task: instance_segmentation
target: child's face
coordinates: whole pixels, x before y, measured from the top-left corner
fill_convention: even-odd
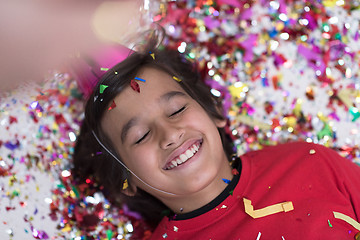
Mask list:
[[[152,186],[162,190],[180,195],[189,195],[207,191],[213,186],[217,186],[223,176],[224,163],[228,167],[228,161],[223,149],[221,139],[217,127],[225,126],[225,121],[211,119],[202,107],[184,91],[180,85],[168,74],[153,68],[144,68],[136,76],[146,80],[146,82],[136,81],[140,87],[140,94],[128,86],[114,99],[116,107],[111,110],[107,110],[101,123],[103,129],[114,145],[124,163],[139,177]],[[156,197],[160,198],[168,196],[146,186],[133,177],[133,183]]]

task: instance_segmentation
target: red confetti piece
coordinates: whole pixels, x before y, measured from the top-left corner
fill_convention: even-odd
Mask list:
[[[273,112],[273,105],[269,102],[265,102],[265,106],[264,107],[267,114],[271,114],[269,113]]]
[[[232,174],[235,175],[239,175],[239,173],[237,169],[232,169]]]
[[[66,121],[62,114],[55,114],[55,120],[58,125],[63,124],[67,123],[66,122]]]
[[[115,108],[116,106],[116,104],[114,100],[113,100],[111,105],[108,109],[109,111]]]
[[[133,90],[139,93],[140,93],[140,87],[138,83],[134,80],[131,80],[130,85]]]
[[[15,210],[15,207],[5,207],[6,211]]]
[[[11,124],[19,122],[18,121],[16,117],[10,116],[9,117],[9,123]]]

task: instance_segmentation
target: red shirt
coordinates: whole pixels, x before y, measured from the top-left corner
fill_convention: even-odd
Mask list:
[[[360,167],[339,155],[334,151],[320,145],[296,142],[266,148],[262,150],[250,152],[241,157],[242,168],[240,178],[232,194],[226,196],[221,203],[197,216],[182,220],[178,220],[165,217],[158,226],[151,239],[207,239],[216,240],[231,239],[258,240],[331,239],[354,239],[355,235],[360,231],[347,222],[334,216],[334,212],[339,212],[358,222],[360,218]],[[255,211],[266,207],[285,202],[291,202],[294,209],[287,212],[272,213],[255,219],[245,212],[244,198],[250,200]]]

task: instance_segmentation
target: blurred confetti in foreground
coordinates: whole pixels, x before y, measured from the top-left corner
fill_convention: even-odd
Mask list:
[[[360,128],[359,35],[360,10],[358,1],[259,1],[210,0],[206,1],[152,1],[146,16],[164,26],[169,36],[164,44],[183,53],[190,59],[198,59],[202,77],[212,88],[212,93],[223,98],[225,111],[229,119],[228,131],[234,139],[239,153],[286,141],[301,140],[316,142],[333,148],[352,161],[360,162]],[[6,239],[32,238],[39,239],[130,239],[147,239],[151,234],[137,214],[112,205],[101,193],[101,188],[90,178],[83,183],[75,182],[71,172],[71,156],[83,115],[83,100],[74,80],[66,73],[51,73],[46,85],[36,87],[29,85],[0,97],[0,187],[2,191],[0,202],[0,214],[6,217],[2,218],[0,237]]]
[[[322,144],[333,148],[352,161],[360,162],[360,80],[359,60],[360,46],[359,40],[360,32],[360,7],[358,1],[243,1],[225,0],[211,1],[188,1],[160,3],[160,10],[153,17],[164,27],[169,35],[166,44],[182,53],[186,54],[187,58],[197,60],[204,79],[212,88],[212,93],[223,98],[226,114],[230,120],[229,129],[237,145],[239,153],[290,140],[303,140]]]
[[[141,223],[140,216],[128,210],[114,206],[105,199],[101,192],[101,187],[89,178],[83,183],[76,182],[72,177],[71,168],[71,156],[76,139],[83,116],[83,100],[75,81],[67,73],[53,73],[44,86],[25,86],[1,98],[1,136],[0,145],[1,149],[0,164],[0,185],[2,192],[0,204],[0,211],[3,217],[1,229],[5,229],[0,236],[6,235],[11,239],[19,239],[25,234],[26,238],[45,239],[128,239],[132,236],[146,237],[145,225]],[[7,219],[7,216],[14,216],[14,219]],[[24,230],[16,226],[26,226]],[[134,230],[141,229],[139,233]]]

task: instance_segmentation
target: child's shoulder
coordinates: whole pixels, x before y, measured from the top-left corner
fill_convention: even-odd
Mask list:
[[[246,153],[239,157],[244,161],[249,161],[253,164],[259,164],[265,166],[273,166],[274,163],[279,164],[284,164],[284,166],[297,165],[303,166],[307,164],[311,165],[314,167],[323,167],[335,169],[340,168],[352,168],[355,164],[347,159],[343,157],[336,151],[320,144],[310,143],[297,141],[299,142],[290,142],[282,144],[271,146],[267,146],[260,150],[252,151]]]
[[[310,153],[317,150],[320,151],[325,151],[329,148],[317,144],[300,141],[295,141],[297,142],[291,142],[283,143],[275,145],[270,145],[258,150],[251,151],[244,154],[244,156],[253,156],[266,154],[265,155],[271,154],[273,156],[280,155],[284,156],[288,153],[295,154],[306,153]]]
[[[260,150],[250,151],[239,157],[244,161],[250,161],[253,163],[270,166],[276,162],[278,164],[283,164],[287,165],[291,164],[295,165],[302,164],[306,164],[306,162],[326,163],[330,163],[336,160],[337,162],[341,158],[338,153],[331,149],[319,144],[298,141],[296,142],[290,142],[271,146],[267,146]]]

